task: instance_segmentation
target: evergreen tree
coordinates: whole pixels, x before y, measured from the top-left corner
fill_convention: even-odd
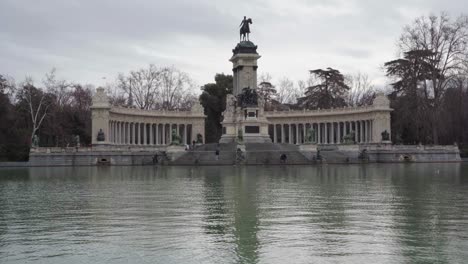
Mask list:
[[[310,109],[317,109],[319,108],[324,109],[342,107],[346,105],[345,97],[350,87],[346,84],[344,76],[337,70],[332,68],[328,68],[324,70],[320,69],[309,71],[318,81],[318,83],[307,88],[304,97],[298,99],[298,105],[303,108]]]

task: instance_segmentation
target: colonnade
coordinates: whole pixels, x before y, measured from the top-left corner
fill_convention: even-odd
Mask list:
[[[353,141],[356,143],[370,143],[375,141],[373,134],[373,120],[357,120],[355,121],[329,122],[305,123],[275,123],[269,125],[269,133],[271,138],[274,143],[303,144],[308,142],[307,137],[307,130],[312,129],[316,132],[312,134],[314,137],[312,141],[318,144],[340,144],[344,142],[344,137],[354,131],[354,137]]]
[[[121,145],[169,145],[171,142],[172,131],[175,130],[180,137],[182,144],[191,144],[192,140],[196,140],[196,136],[193,135],[193,124],[180,124],[162,123],[158,124],[154,123],[125,122],[117,121],[109,121],[109,141],[114,144]]]

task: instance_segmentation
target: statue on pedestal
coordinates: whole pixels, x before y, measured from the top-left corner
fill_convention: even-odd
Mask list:
[[[256,91],[255,90],[248,87],[242,89],[242,93],[238,95],[238,100],[237,98],[238,105],[239,103],[242,108],[251,107],[257,107],[258,105],[258,95]]]
[[[38,148],[39,146],[39,138],[36,134],[33,136],[32,143],[32,147],[34,148]]]
[[[236,103],[236,98],[234,95],[230,94],[228,94],[226,98],[226,108],[224,112],[224,116],[226,117],[230,117],[234,115],[237,102]]]
[[[103,129],[100,129],[97,135],[97,140],[98,142],[102,142],[105,141],[105,135],[103,131],[101,130]]]
[[[356,132],[352,131],[351,132],[343,137],[344,143],[345,144],[353,144],[355,143],[354,138],[355,140],[355,133]]]
[[[241,23],[240,26],[240,41],[249,41],[250,28],[249,24],[252,24],[252,20],[251,18],[247,19],[245,15],[244,18]]]
[[[381,134],[382,141],[390,141],[390,135],[387,130],[384,130]]]
[[[308,129],[307,127],[306,134],[306,142],[309,143],[315,143],[313,144],[317,143],[315,141],[315,130],[309,127]]]
[[[171,145],[179,145],[181,143],[181,139],[179,135],[177,133],[176,129],[174,129],[172,130],[171,141]]]
[[[76,147],[80,147],[80,136],[78,135],[75,136],[75,141]]]
[[[203,144],[203,137],[199,132],[196,137],[197,139],[196,143],[201,144]]]
[[[243,131],[240,127],[238,130],[238,137],[237,139],[239,143],[243,143]]]

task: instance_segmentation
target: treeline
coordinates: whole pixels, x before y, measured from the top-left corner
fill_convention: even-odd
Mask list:
[[[390,85],[384,89],[389,96],[392,109],[392,137],[394,142],[400,144],[459,144],[463,149],[468,143],[468,17],[464,15],[454,19],[443,13],[437,17],[433,15],[417,18],[412,24],[405,27],[398,43],[398,50],[402,57],[383,63]],[[272,78],[268,73],[259,76],[258,93],[265,99],[267,110],[309,109],[332,108],[347,106],[361,106],[371,104],[376,94],[375,89],[366,74],[345,75],[335,68],[311,70],[309,79],[295,83],[286,78],[280,79],[276,85],[272,83]],[[200,101],[204,105],[207,116],[206,129],[214,133],[207,135],[207,142],[217,142],[221,135],[221,127],[222,113],[225,109],[225,94],[232,92],[232,75],[217,74],[214,82],[203,86]]]
[[[34,134],[38,136],[40,147],[72,147],[77,145],[77,135],[81,146],[87,146],[91,144],[91,111],[92,97],[95,87],[91,85],[83,85],[58,78],[54,68],[38,82],[29,77],[18,83],[12,78],[5,75],[0,75],[0,161],[6,161],[27,160]],[[127,74],[120,73],[112,83],[108,83],[106,88],[112,105],[118,107],[126,107],[150,110],[190,110],[193,104],[198,100],[194,92],[194,84],[188,74],[173,67],[157,67],[151,64],[146,68],[131,71]]]
[[[74,146],[74,136],[80,136],[80,144],[89,145],[91,141],[91,114],[90,109],[91,103],[92,87],[57,79],[55,69],[45,75],[41,83],[34,82],[30,77],[17,84],[13,79],[0,75],[0,160],[20,161],[28,159],[30,147],[33,135],[38,135],[41,146],[49,147],[68,146]]]

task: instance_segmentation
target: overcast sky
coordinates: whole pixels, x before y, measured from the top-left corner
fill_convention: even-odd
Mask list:
[[[396,0],[388,1],[366,0],[236,0],[126,0],[0,0],[0,74],[7,74],[20,81],[28,74],[38,82],[46,72],[55,66],[59,77],[82,83],[90,83],[97,86],[114,80],[119,72],[127,72],[146,66],[151,63],[161,66],[174,66],[190,74],[198,85],[213,81],[214,75],[219,72],[232,73],[229,59],[238,40],[239,25],[244,15],[253,19],[250,38],[258,47],[258,52],[262,57],[259,62],[259,73],[268,72],[277,80],[285,76],[295,81],[308,78],[308,70],[329,67],[337,68],[347,75],[360,71],[369,75],[376,85],[381,86],[386,83],[382,69],[383,63],[396,57],[396,42],[404,27],[419,16],[446,11],[454,17],[468,12],[467,0]]]

